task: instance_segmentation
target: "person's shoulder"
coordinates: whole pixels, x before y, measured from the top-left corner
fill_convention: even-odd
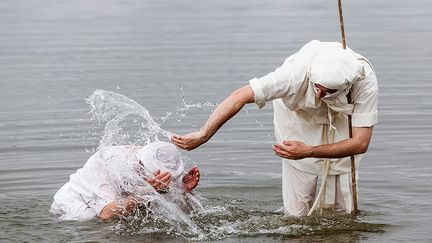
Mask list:
[[[340,48],[342,47],[341,43],[337,42],[331,42],[316,40],[312,40],[304,45],[300,50],[307,51],[305,50],[314,51],[318,51],[323,49],[332,47],[336,48]]]
[[[356,81],[353,86],[353,93],[356,94],[362,94],[368,96],[376,96],[378,93],[378,81],[374,70],[370,63],[364,59],[360,59],[360,60],[363,65],[364,71],[363,69],[364,74],[363,78]],[[354,97],[356,96],[355,94]]]
[[[291,61],[294,60],[299,59],[299,60],[308,62],[314,58],[319,52],[325,49],[333,47],[337,48],[341,48],[341,44],[336,42],[325,42],[318,40],[312,40],[301,47],[299,51],[293,55],[290,59]]]
[[[127,152],[127,147],[122,145],[118,146],[106,146],[98,148],[96,152],[88,159],[85,165],[86,166],[98,166],[106,161],[111,159],[113,158],[117,158]]]
[[[305,68],[309,66],[311,61],[319,51],[323,49],[327,44],[318,40],[312,40],[303,46],[295,53],[289,57],[285,60],[284,65],[286,65],[290,64],[293,68],[297,70],[299,69],[303,72]]]
[[[127,152],[130,148],[132,146],[128,145],[110,145],[112,146],[108,146],[100,148],[99,148],[98,152],[104,155],[111,155],[116,154],[123,153]]]
[[[318,40],[313,40],[307,43],[302,47],[301,47],[300,51],[302,52],[303,51],[313,50],[320,47],[321,45],[322,47],[323,42],[322,42]]]

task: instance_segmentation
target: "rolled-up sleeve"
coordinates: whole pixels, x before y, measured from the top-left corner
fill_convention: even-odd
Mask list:
[[[378,102],[378,89],[377,80],[375,74],[371,70],[364,80],[360,81],[356,88],[355,86],[353,91],[354,110],[352,116],[352,123],[353,127],[371,127],[378,123],[378,108],[377,110]]]
[[[97,216],[101,216],[100,215],[102,211],[105,207],[107,205],[112,202],[109,202],[103,199],[100,198],[96,200],[94,205],[92,205],[94,210],[95,210]]]
[[[104,207],[108,204],[116,200],[113,192],[111,188],[108,184],[104,183],[102,183],[98,185],[98,186],[94,191],[94,202],[91,206],[95,211],[97,215],[98,216],[99,216]]]
[[[93,169],[92,167],[92,172],[94,181],[92,181],[93,189],[92,187],[93,198],[93,202],[91,206],[98,216],[99,216],[104,207],[108,204],[116,200],[115,192],[110,183],[108,179],[107,174],[102,163],[95,163]],[[123,161],[114,161],[119,163]],[[119,156],[114,158],[119,159]]]
[[[278,68],[274,71],[260,78],[255,78],[249,81],[249,83],[254,93],[254,99],[259,108],[265,107],[265,102],[276,99],[281,98],[287,95],[291,88],[293,79],[292,69],[289,62],[285,62],[282,66]]]

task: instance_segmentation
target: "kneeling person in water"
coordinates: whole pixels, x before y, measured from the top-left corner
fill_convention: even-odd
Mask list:
[[[144,196],[164,192],[168,190],[179,190],[183,193],[190,193],[198,184],[200,177],[199,169],[195,165],[186,173],[178,151],[175,145],[165,142],[156,142],[143,146],[113,146],[101,149],[89,158],[85,165],[70,176],[70,180],[57,191],[50,211],[55,214],[60,214],[60,220],[89,220],[97,216],[102,219],[110,219],[131,214],[140,205],[140,199]]]

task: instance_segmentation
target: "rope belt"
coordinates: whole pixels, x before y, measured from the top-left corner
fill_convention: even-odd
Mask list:
[[[321,214],[325,204],[334,204],[335,202],[337,186],[336,183],[336,175],[329,176],[330,165],[331,163],[331,159],[327,158],[324,161],[322,172],[322,180],[320,188],[318,193],[312,206],[307,215],[308,216],[312,215],[316,209],[319,203]],[[352,208],[352,201],[350,189],[350,178],[349,173],[339,175],[339,177],[341,190],[343,199],[344,199],[346,211],[347,213],[351,212]],[[335,130],[331,128],[329,133],[329,125],[325,124],[323,126],[323,144],[329,144],[328,136],[330,136],[330,142],[334,144]]]

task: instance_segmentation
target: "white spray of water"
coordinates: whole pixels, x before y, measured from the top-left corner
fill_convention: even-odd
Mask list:
[[[145,173],[140,172],[139,159],[136,152],[150,143],[171,137],[171,133],[161,128],[153,119],[146,108],[134,101],[120,94],[113,92],[101,90],[96,90],[87,100],[91,108],[90,112],[94,118],[105,125],[104,132],[99,144],[98,151],[103,162],[104,160],[106,177],[118,201],[132,196],[141,206],[134,215],[128,218],[139,222],[144,226],[143,230],[155,230],[160,227],[179,235],[190,238],[192,236],[197,239],[204,239],[204,234],[190,218],[195,213],[206,213],[198,197],[184,191],[181,179],[171,183],[168,193],[160,195],[146,180]],[[145,225],[149,223],[151,223],[146,229]]]
[[[172,134],[165,130],[161,129],[159,125],[152,118],[147,109],[136,102],[120,94],[114,92],[101,90],[96,90],[87,100],[91,108],[90,114],[99,121],[106,122],[104,134],[99,145],[100,148],[113,145],[123,144],[126,142],[132,142],[136,144],[146,144],[150,142],[159,141],[159,135],[169,138]],[[124,131],[126,127],[122,127],[120,123],[127,121],[127,118],[133,119],[131,123],[139,124],[141,127],[132,135]]]
[[[164,123],[175,115],[176,119],[177,117],[177,122],[180,122],[182,118],[186,117],[186,113],[189,109],[194,108],[201,108],[216,107],[217,103],[206,102],[202,103],[191,103],[187,101],[185,95],[183,86],[180,86],[179,88],[182,98],[181,104],[179,109],[173,113],[174,112],[167,112],[166,115],[160,118],[162,122],[161,125],[165,124]]]

